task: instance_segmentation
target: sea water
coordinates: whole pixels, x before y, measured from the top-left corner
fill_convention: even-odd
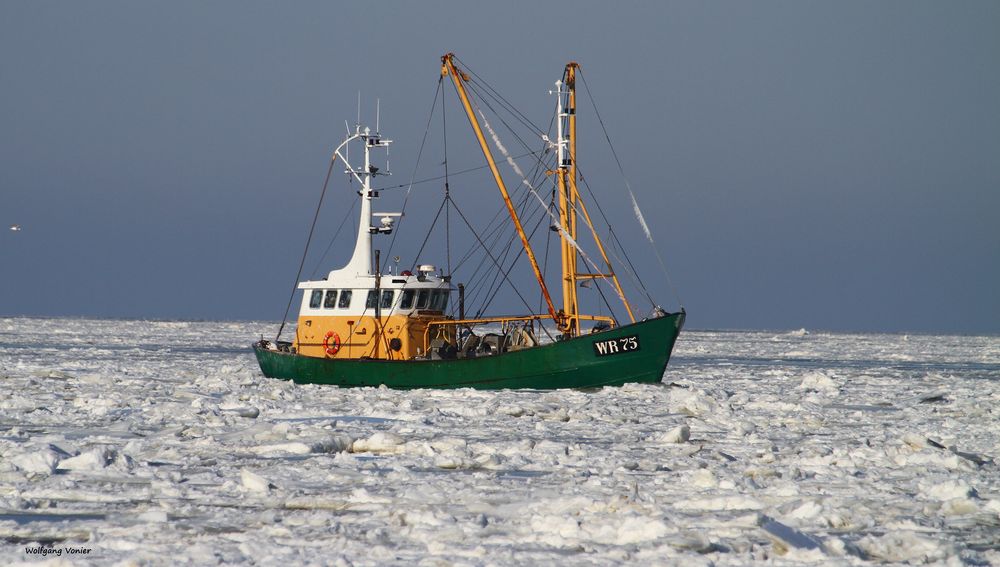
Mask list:
[[[813,332],[683,332],[662,383],[587,391],[401,391],[298,385],[262,377],[248,344],[275,331],[273,323],[140,321],[14,318],[0,321],[0,564],[218,563],[372,565],[597,565],[620,564],[736,565],[765,561],[775,564],[1000,563],[1000,337],[840,334]]]

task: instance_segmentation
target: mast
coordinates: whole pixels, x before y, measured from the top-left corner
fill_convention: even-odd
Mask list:
[[[393,141],[382,139],[378,133],[372,134],[368,126],[362,131],[360,126],[356,126],[355,134],[347,139],[341,147],[345,146],[349,141],[360,138],[364,146],[364,162],[361,167],[355,168],[344,158],[350,169],[344,172],[359,180],[361,187],[359,193],[361,200],[361,206],[360,219],[355,247],[351,259],[344,267],[339,270],[353,275],[372,276],[372,235],[387,230],[372,226],[372,200],[377,197],[376,192],[372,190],[371,181],[374,176],[383,174],[371,162],[371,149],[378,147],[387,147]]]
[[[524,248],[542,292],[549,314],[561,331],[567,332],[569,328],[564,315],[556,312],[555,308],[527,236],[524,230],[482,131],[474,112],[466,90],[462,82],[468,81],[468,77],[461,73],[455,66],[453,53],[448,53],[442,57],[442,75],[450,75],[462,102],[468,118],[475,133],[481,149],[493,175]]]
[[[577,197],[573,180],[576,176],[575,91],[570,87],[575,81],[573,73],[576,63],[569,63],[562,80],[556,82],[557,93],[557,181],[559,192],[559,203],[560,223],[565,234],[577,242],[576,207]],[[580,324],[577,293],[577,267],[578,255],[573,243],[560,234],[562,274],[563,309],[566,314],[568,328],[574,334],[580,334]]]
[[[564,293],[564,303],[572,301],[574,317],[578,311],[578,303],[576,282],[580,278],[592,279],[599,278],[607,278],[611,279],[631,321],[635,322],[634,313],[626,298],[603,245],[591,220],[584,201],[580,198],[577,184],[578,180],[576,142],[576,72],[579,67],[577,62],[571,62],[566,65],[562,83],[556,82],[560,89],[558,98],[559,146],[561,153],[564,146],[568,146],[568,163],[564,162],[560,153],[559,171],[560,189],[564,193],[568,210],[562,215],[565,219],[564,230],[577,242],[577,207],[578,203],[608,270],[607,274],[578,273],[577,268],[577,250],[563,238],[563,270],[564,290],[570,285],[572,290],[569,297]],[[568,145],[563,138],[563,121],[564,117],[569,131]],[[577,317],[575,326],[578,334],[580,330],[580,321]],[[564,93],[566,97],[566,108],[562,110],[562,101]],[[566,86],[565,92],[560,88]]]

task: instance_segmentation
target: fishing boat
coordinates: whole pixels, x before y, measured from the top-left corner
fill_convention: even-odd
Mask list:
[[[373,164],[373,157],[393,142],[380,134],[378,120],[374,131],[357,123],[333,153],[323,191],[324,196],[334,164],[340,160],[350,181],[359,183],[360,220],[349,262],[320,279],[300,280],[305,252],[291,297],[302,291],[294,339],[281,341],[284,320],[274,341],[262,339],[252,346],[265,377],[344,387],[527,389],[592,388],[637,383],[661,383],[673,347],[686,318],[683,308],[671,313],[652,302],[649,316],[637,317],[635,304],[627,299],[618,273],[624,268],[637,277],[631,262],[611,262],[615,250],[605,245],[580,192],[581,176],[577,167],[577,80],[580,65],[569,62],[555,88],[555,141],[542,134],[543,147],[533,158],[552,162],[544,171],[544,181],[553,189],[548,205],[507,151],[483,111],[489,91],[470,92],[477,82],[453,53],[443,56],[437,98],[451,82],[501,198],[500,215],[513,230],[510,239],[515,254],[503,254],[480,233],[474,237],[494,282],[509,283],[508,271],[516,265],[530,264],[542,308],[532,310],[514,285],[527,311],[516,315],[466,315],[467,284],[457,283],[448,258],[447,268],[415,262],[409,271],[387,263],[373,241],[395,233],[405,212],[373,213],[373,200],[380,197],[375,179],[389,172]],[[522,220],[531,204],[544,211],[536,224],[550,223],[544,234],[559,239],[561,304],[557,307],[532,243]],[[581,308],[580,290],[597,288],[608,307],[607,314],[585,314]],[[483,129],[519,179],[520,198],[511,195]],[[458,206],[450,193],[446,160],[443,206]],[[584,252],[580,237],[586,230],[592,238],[597,253]],[[652,241],[633,194],[625,185],[641,224]],[[617,313],[606,300],[617,295]],[[351,163],[350,147],[362,147]],[[485,203],[490,194],[483,192],[477,199]],[[475,227],[456,209],[471,230]]]

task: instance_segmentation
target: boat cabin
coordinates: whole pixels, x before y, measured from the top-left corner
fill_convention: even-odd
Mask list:
[[[428,330],[428,321],[444,319],[452,288],[447,278],[436,274],[434,266],[422,265],[417,275],[406,271],[378,276],[366,274],[344,274],[342,270],[333,271],[323,280],[299,282],[298,288],[304,291],[300,308],[295,340],[293,346],[299,354],[316,357],[341,358],[411,359],[425,355],[425,335]],[[454,344],[453,328],[435,326],[433,339],[442,340]]]

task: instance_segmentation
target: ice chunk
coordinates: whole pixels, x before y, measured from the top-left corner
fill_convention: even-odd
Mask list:
[[[616,541],[610,542],[616,545],[629,545],[657,539],[663,536],[667,533],[668,529],[664,522],[659,519],[635,515],[628,517],[618,525]]]
[[[221,405],[219,407],[220,411],[236,415],[240,417],[253,418],[257,418],[261,412],[257,407],[249,406]]]
[[[674,507],[678,509],[685,510],[718,511],[743,510],[761,510],[765,508],[763,503],[753,498],[749,497],[736,495],[737,496],[721,496],[712,498],[692,499],[681,500],[674,503]]]
[[[690,426],[686,425],[681,425],[659,435],[657,440],[664,443],[686,443],[690,438]]]
[[[770,518],[766,518],[760,528],[765,531],[775,544],[776,550],[782,554],[791,549],[818,550],[822,548],[822,543],[817,539],[801,531]]]
[[[390,432],[378,432],[367,438],[354,441],[350,451],[357,453],[367,452],[374,453],[396,453],[405,442],[400,436]]]
[[[715,488],[719,486],[719,481],[713,472],[707,469],[698,469],[690,473],[689,480],[689,485],[700,488]]]
[[[858,547],[870,556],[874,558],[889,562],[928,562],[941,561],[954,554],[952,546],[946,543],[907,531],[888,532],[881,536],[870,535],[860,539],[857,543]]]
[[[244,468],[245,469],[241,469],[241,481],[244,488],[253,492],[268,492],[274,486],[264,478]]]
[[[49,449],[41,450],[24,453],[11,458],[11,463],[20,470],[25,472],[43,474],[51,474],[56,470],[59,459],[58,455],[53,451]]]
[[[945,501],[960,498],[978,497],[976,490],[963,480],[947,480],[942,482],[929,482],[921,485],[922,493],[925,498],[940,501]]]
[[[104,469],[114,461],[116,455],[115,451],[106,447],[96,447],[84,452],[77,456],[65,459],[59,462],[57,469],[60,470],[90,471]]]
[[[300,455],[344,452],[352,446],[353,440],[345,435],[335,435],[327,437],[322,437],[289,442],[262,445],[250,448],[255,453],[261,455],[277,455],[285,454]]]
[[[840,389],[836,382],[829,376],[823,372],[815,371],[804,375],[797,389],[807,391],[814,391],[825,395],[832,396],[839,394]]]
[[[168,515],[166,511],[161,509],[157,509],[155,510],[149,510],[137,516],[137,519],[144,522],[151,523],[166,523],[168,520]]]
[[[696,417],[705,416],[711,416],[722,412],[722,409],[717,401],[705,392],[701,390],[670,389],[670,411]]]

